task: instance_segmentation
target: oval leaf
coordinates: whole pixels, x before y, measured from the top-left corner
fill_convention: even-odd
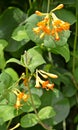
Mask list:
[[[0,109],[0,119],[4,120],[2,121],[5,122],[15,117],[16,115],[17,117],[17,111],[14,110],[16,109],[12,106],[8,105],[4,105],[2,106],[1,104]]]
[[[20,123],[21,121],[21,126],[25,128],[31,127],[37,124],[38,122],[37,116],[35,114],[31,113],[32,114],[26,114],[26,115],[22,117]]]
[[[17,41],[23,41],[21,40],[25,39],[27,43],[29,40],[29,38],[27,34],[24,26],[20,26],[18,27],[14,30],[14,31],[12,35],[12,38]]]
[[[42,56],[40,51],[42,51],[38,49],[40,48],[37,46],[36,46],[34,47],[33,48],[28,50],[28,54],[30,58],[31,57],[30,63],[29,63],[28,67],[32,73],[33,73],[37,66],[38,67],[40,65],[44,64],[45,62],[45,61]]]
[[[55,116],[55,112],[53,108],[51,106],[47,106],[47,107],[42,108],[39,112],[38,114],[41,120],[47,119],[52,117]]]
[[[70,57],[70,53],[68,44],[65,45],[60,47],[52,48],[51,51],[52,52],[56,54],[61,54],[59,55],[63,56],[67,63],[69,61]]]

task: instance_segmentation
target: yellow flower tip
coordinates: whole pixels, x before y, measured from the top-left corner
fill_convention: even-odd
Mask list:
[[[55,40],[58,41],[61,39],[59,37],[55,37]]]
[[[40,28],[39,27],[35,27],[34,29],[33,27],[33,31],[37,34],[40,32]]]
[[[61,4],[59,5],[55,8],[51,11],[53,11],[58,10],[63,8],[64,6],[65,5]]]
[[[49,74],[48,76],[52,78],[58,78],[58,76],[54,74]]]
[[[44,14],[39,11],[35,11],[35,14],[39,15],[37,16],[42,16]]]
[[[49,83],[46,87],[46,90],[53,90],[54,88],[54,83],[50,84]]]
[[[64,30],[69,30],[70,28],[70,24],[67,22],[66,21],[63,25]]]
[[[42,39],[44,37],[45,33],[44,31],[42,34],[41,32],[40,39]]]
[[[55,8],[60,9],[61,9],[65,6],[62,4],[59,5]]]
[[[40,88],[42,86],[38,85],[40,86],[35,85],[35,88]]]

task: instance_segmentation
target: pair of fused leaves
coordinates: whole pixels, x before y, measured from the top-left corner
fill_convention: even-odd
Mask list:
[[[40,36],[35,35],[33,31],[32,32],[32,28],[36,27],[37,22],[38,22],[43,19],[41,18],[40,17],[35,15],[31,15],[26,21],[26,25],[24,26],[22,25],[19,23],[23,23],[26,18],[25,13],[21,11],[21,10],[17,8],[13,8],[11,7],[4,11],[5,12],[1,15],[0,20],[0,31],[1,29],[0,34],[1,34],[0,37],[2,39],[7,39],[8,43],[8,47],[7,45],[6,50],[11,52],[19,50],[19,48],[23,48],[21,47],[23,46],[30,40],[34,41],[36,44],[37,42],[39,46],[42,43],[44,43],[44,46],[46,46],[46,48],[49,48],[51,52],[58,54],[61,54],[65,59],[67,62],[69,59],[70,55],[68,46],[66,46],[66,43],[69,36],[68,37],[69,33],[70,32],[66,32],[65,34],[65,38],[63,35],[62,38],[64,38],[61,42],[57,42],[57,44],[53,41],[51,37],[47,37],[43,40],[38,37]],[[67,21],[72,24],[75,23],[76,19],[74,15],[70,12],[66,10],[61,10],[57,12],[57,13],[60,18],[63,18],[63,20]],[[9,19],[9,22],[7,22],[8,20],[6,19]],[[19,24],[20,24],[20,26],[18,26]],[[4,22],[6,21],[7,23]],[[9,30],[8,32],[6,31]],[[11,37],[12,34],[12,39]],[[13,35],[12,33],[13,31]],[[5,62],[4,60],[3,62]],[[62,51],[63,50],[65,51]]]
[[[45,35],[46,36],[42,39],[40,39],[39,35],[34,33],[33,30],[34,27],[36,27],[37,23],[43,19],[43,18],[34,14],[30,16],[26,21],[26,25],[19,27],[13,32],[12,37],[13,39],[19,41],[17,40],[27,39],[25,38],[29,37],[29,39],[33,41],[39,46],[43,45],[44,46],[50,51],[53,53],[62,55],[65,59],[66,61],[66,62],[70,59],[70,55],[69,46],[67,45],[67,41],[70,35],[70,31],[67,30],[60,34],[60,39],[59,41],[55,41],[52,37],[53,36]],[[65,20],[66,20],[71,24],[72,24],[76,21],[75,17],[71,12],[64,10],[62,11],[58,11],[57,13],[60,18],[60,15],[62,19]],[[67,16],[67,19],[66,18]]]
[[[12,38],[8,39],[9,43],[8,42],[8,47],[5,49],[8,51],[15,51],[22,47],[24,45],[30,40],[34,41],[36,43],[40,46],[43,43],[45,47],[49,49],[52,52],[57,54],[61,54],[65,59],[67,61],[68,61],[70,57],[69,48],[67,44],[66,46],[67,42],[67,41],[70,35],[70,32],[69,31],[65,31],[64,34],[61,35],[61,40],[59,41],[54,41],[51,36],[47,36],[43,39],[40,39],[38,35],[34,35],[36,34],[32,31],[32,29],[37,26],[36,25],[38,22],[42,20],[42,17],[37,16],[34,14],[29,17],[25,22],[26,22],[26,25],[21,25],[16,28],[16,27],[19,23],[24,22],[25,18],[26,18],[25,15],[20,9],[16,8],[8,8],[3,14],[0,18],[0,20],[3,19],[3,23],[0,22],[1,32],[2,32],[0,37],[2,38],[6,38],[11,37],[11,33],[12,34]],[[63,20],[67,21],[71,24],[73,24],[76,20],[75,16],[70,12],[66,10],[60,10],[56,12],[58,17],[62,18]],[[8,23],[8,26],[6,26],[5,21],[7,21],[7,15],[9,20],[10,18],[10,23]],[[6,36],[7,27],[8,29],[9,31],[7,35]],[[18,14],[20,14],[20,16],[18,20],[17,17],[18,19]],[[16,17],[12,17],[12,13],[14,16]],[[22,17],[24,16],[24,18],[22,21]],[[9,30],[9,28],[10,28],[12,29]],[[4,30],[5,27],[5,32]],[[13,35],[12,33],[13,31]],[[3,34],[5,35],[2,35]],[[12,40],[13,39],[15,40]]]
[[[35,42],[36,44],[40,46],[41,45],[45,46],[47,49],[53,53],[58,54],[60,54],[65,58],[66,62],[70,59],[69,45],[68,47],[67,42],[67,41],[70,35],[70,31],[69,30],[63,31],[64,32],[60,34],[60,40],[59,41],[55,41],[52,36],[48,35],[45,35],[45,37],[41,39],[40,38],[38,34],[36,34],[32,31],[34,27],[36,27],[38,22],[42,20],[43,18],[34,14],[34,15],[31,16],[27,19],[26,28],[27,33],[31,40]],[[74,15],[71,14],[73,13],[67,13],[69,14],[70,14],[70,16],[68,20],[72,25],[75,21],[75,19]],[[64,10],[65,11],[63,11],[65,15],[63,17],[68,14],[66,13],[68,12]],[[72,23],[71,20],[71,15],[73,17],[72,19]],[[63,16],[63,13],[62,14]]]

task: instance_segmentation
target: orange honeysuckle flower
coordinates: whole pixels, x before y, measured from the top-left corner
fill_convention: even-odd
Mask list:
[[[19,97],[19,100],[22,99],[23,95],[24,97],[24,92],[19,91],[21,90],[16,89],[12,91],[14,92],[13,93],[17,96],[18,99]]]
[[[37,23],[37,25],[38,27],[33,28],[33,30],[36,34],[40,33],[41,30],[40,38],[43,38],[45,34],[50,34],[51,31],[49,25],[50,20],[49,19],[48,14],[43,20]]]
[[[40,34],[40,38],[42,38],[46,35],[50,35],[53,36],[56,41],[60,40],[59,33],[62,33],[62,31],[69,30],[70,28],[70,24],[67,22],[65,22],[58,18],[57,17],[53,12],[56,10],[62,9],[64,6],[65,5],[61,4],[57,6],[57,7],[50,11],[50,13],[43,13],[39,11],[34,12],[39,16],[45,16],[43,20],[37,23],[37,27],[35,28],[33,28],[33,30],[36,34]]]
[[[13,93],[17,96],[17,98],[15,106],[16,109],[21,108],[19,107],[23,106],[21,103],[22,100],[26,102],[28,100],[29,96],[28,94],[24,94],[26,93],[19,91],[21,90],[16,89],[12,91],[14,92]]]
[[[48,73],[42,70],[36,70],[36,83],[35,87],[38,88],[42,87],[43,88],[47,90],[53,90],[54,86],[54,83],[51,84],[48,79],[49,77],[52,78],[58,78],[58,76],[54,74]]]
[[[70,26],[70,24],[59,19],[58,19],[54,13],[52,13],[52,19],[53,17],[52,24],[52,32],[51,33],[53,37],[54,35],[55,39],[55,40],[59,40],[60,38],[59,39],[59,34],[57,33],[67,30],[69,30]]]
[[[50,34],[51,30],[50,30],[49,26],[44,26],[42,29],[42,31],[46,33],[46,34]]]
[[[52,22],[52,26],[58,30],[59,31],[65,30],[69,30],[70,28],[70,24],[67,22],[61,21],[63,20],[58,19],[54,13],[52,13],[52,18],[53,18]]]
[[[45,81],[44,81],[42,85],[42,88],[45,88],[47,90],[53,90],[54,86],[54,83],[50,84],[49,81],[49,80]]]
[[[55,30],[57,29],[53,29],[52,32],[52,37],[53,35],[55,39],[57,42],[60,38],[57,31]]]

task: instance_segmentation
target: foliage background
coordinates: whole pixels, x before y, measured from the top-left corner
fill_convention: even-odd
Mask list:
[[[1,104],[3,101],[3,97],[5,98],[4,99],[10,100],[10,97],[6,96],[8,92],[7,93],[7,88],[11,86],[13,82],[14,81],[18,80],[18,78],[25,70],[25,68],[15,63],[11,63],[6,64],[6,60],[7,61],[12,58],[20,59],[21,55],[23,55],[25,50],[27,51],[30,49],[29,53],[34,52],[33,46],[34,47],[38,46],[37,51],[41,54],[42,58],[46,61],[45,65],[40,66],[40,69],[44,69],[46,71],[50,71],[50,72],[58,74],[59,78],[56,80],[52,80],[55,84],[55,88],[57,88],[56,96],[49,91],[49,92],[44,91],[44,95],[40,89],[39,93],[42,95],[39,95],[40,99],[42,103],[39,109],[49,105],[53,106],[57,113],[55,119],[54,117],[53,121],[49,119],[43,122],[47,122],[51,125],[57,130],[67,130],[65,129],[74,130],[78,130],[78,90],[78,44],[77,46],[78,40],[78,1],[76,0],[23,0],[1,0],[0,3],[0,73],[1,71],[0,78],[0,93],[1,97],[3,95],[0,100],[1,100]],[[60,11],[56,11],[57,16],[62,19],[70,23],[71,25],[70,31],[71,31],[70,37],[68,39],[66,46],[63,45],[63,49],[58,46],[57,45],[55,49],[53,49],[51,43],[47,46],[45,42],[45,49],[40,43],[44,42],[43,41],[39,41],[39,39],[35,40],[34,36],[31,31],[31,27],[33,27],[36,20],[37,19],[32,18],[32,14],[37,10],[42,11],[40,12],[45,12],[49,11],[61,3],[64,4],[64,9]],[[4,129],[5,130],[7,129],[8,119],[6,118],[3,122],[1,117],[0,115],[0,130]],[[44,130],[43,129],[38,123],[37,125],[29,128],[24,128],[20,127],[16,129],[21,130],[25,130],[23,129],[30,130],[34,130],[36,129],[41,130],[39,129]],[[12,122],[11,123],[10,127],[12,127],[18,123],[20,121],[21,115],[19,116],[14,118]],[[0,109],[0,113],[2,113],[2,109],[6,112],[2,115],[3,119],[5,115],[7,117],[6,113],[8,113],[8,111],[13,112],[9,110],[8,109],[8,108],[1,106]],[[31,68],[35,66],[33,64],[29,67],[32,72],[35,71]],[[26,20],[28,20],[31,26],[28,25]],[[38,56],[36,60],[35,58],[36,63],[34,64],[38,63]],[[47,51],[47,47],[51,49]],[[58,93],[59,93],[59,97],[57,98]],[[34,69],[38,67],[37,65]],[[27,18],[31,18],[30,20]],[[40,61],[43,62],[43,60]]]

